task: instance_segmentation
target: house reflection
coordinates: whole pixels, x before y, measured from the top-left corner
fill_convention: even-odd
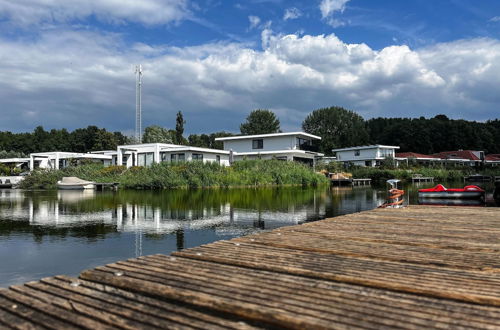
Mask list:
[[[50,235],[58,235],[52,228],[64,230],[62,235],[72,235],[76,228],[86,227],[94,238],[96,230],[91,230],[93,226],[99,226],[99,235],[104,236],[111,233],[122,232],[139,233],[139,240],[144,235],[176,235],[178,249],[184,248],[184,238],[187,232],[211,229],[217,236],[237,236],[254,232],[303,223],[341,214],[350,213],[372,208],[384,198],[375,190],[370,188],[356,189],[351,188],[330,190],[329,188],[313,189],[289,188],[291,189],[236,190],[145,192],[122,192],[68,191],[34,192],[15,190],[0,190],[0,220],[6,224],[0,227],[0,235],[16,232],[17,228],[23,232],[36,231],[38,236],[50,231]],[[79,229],[78,236],[85,235],[85,230]]]

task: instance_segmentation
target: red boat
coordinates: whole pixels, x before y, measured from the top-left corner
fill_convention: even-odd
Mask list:
[[[458,199],[479,199],[484,198],[485,194],[485,190],[475,185],[469,185],[462,188],[452,188],[448,189],[439,183],[438,185],[433,188],[423,189],[419,189],[418,194],[419,198],[435,198]]]

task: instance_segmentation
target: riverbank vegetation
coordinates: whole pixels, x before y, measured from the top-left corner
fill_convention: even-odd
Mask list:
[[[225,167],[215,163],[190,162],[178,163],[161,163],[146,167],[134,167],[127,169],[122,166],[103,167],[102,165],[92,164],[74,167],[71,166],[60,170],[35,170],[22,181],[20,188],[27,189],[48,189],[55,188],[57,181],[66,176],[75,176],[85,180],[97,182],[118,182],[121,188],[138,189],[164,189],[187,188],[259,186],[284,185],[297,185],[314,186],[328,183],[327,179],[322,175],[316,173],[310,168],[295,162],[285,162],[277,160],[244,160],[236,162],[230,167]]]
[[[466,176],[477,174],[489,176],[500,176],[500,167],[491,167],[479,169],[468,166],[458,167],[447,167],[443,166],[427,167],[415,165],[416,166],[410,166],[402,164],[400,167],[396,167],[391,159],[384,160],[380,167],[368,167],[350,166],[345,168],[341,162],[331,162],[327,164],[320,164],[316,166],[316,170],[332,173],[346,172],[351,173],[353,178],[369,178],[376,182],[383,182],[390,179],[398,179],[410,182],[413,176],[420,175],[424,177],[434,177],[434,181],[461,181]]]

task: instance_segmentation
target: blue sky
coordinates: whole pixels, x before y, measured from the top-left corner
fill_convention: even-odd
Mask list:
[[[175,112],[182,110],[186,120],[186,133],[208,133],[221,130],[237,132],[240,124],[252,109],[267,108],[276,112],[284,130],[298,130],[304,117],[314,109],[336,105],[356,111],[364,117],[429,117],[442,113],[450,117],[482,121],[499,117],[500,94],[497,89],[500,84],[500,2],[493,0],[377,0],[321,0],[299,1],[269,0],[227,1],[207,0],[54,0],[50,2],[39,0],[0,0],[0,109],[1,115],[0,130],[31,131],[37,124],[48,128],[75,128],[94,125],[128,133],[133,132],[135,106],[134,65],[140,63],[144,66],[143,127],[155,124],[170,128],[175,125]]]

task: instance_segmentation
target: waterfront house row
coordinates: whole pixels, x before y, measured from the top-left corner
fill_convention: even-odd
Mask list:
[[[101,163],[106,166],[115,165],[122,165],[127,167],[140,166],[148,166],[154,163],[165,162],[199,161],[206,162],[215,162],[228,167],[231,162],[243,159],[261,158],[265,159],[272,158],[291,161],[296,161],[312,165],[315,163],[315,159],[324,155],[314,151],[313,140],[320,140],[320,137],[301,132],[267,134],[247,136],[239,136],[228,138],[222,138],[216,139],[224,142],[224,150],[160,143],[150,143],[118,146],[116,150],[97,151],[88,153],[54,152],[32,153],[29,158],[22,158],[0,159],[0,163],[9,164],[20,168],[32,170],[37,168],[58,169],[84,162],[94,162]]]
[[[397,146],[376,145],[370,145],[366,146],[359,146],[337,149],[332,150],[335,155],[335,160],[348,165],[373,167],[380,166],[385,159],[389,157],[395,160],[395,166],[406,165],[422,165],[427,166],[431,165],[466,166],[500,166],[500,155],[493,154],[485,155],[484,151],[462,150],[442,152],[428,155],[411,152],[398,153],[395,151],[401,147]]]

